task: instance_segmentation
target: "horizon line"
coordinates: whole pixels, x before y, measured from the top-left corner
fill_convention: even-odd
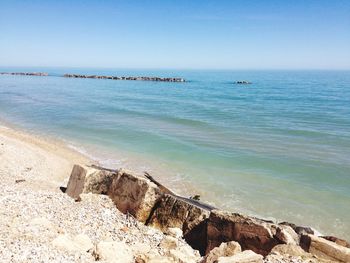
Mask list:
[[[123,67],[103,67],[99,66],[95,67],[89,66],[37,66],[39,65],[33,66],[34,65],[28,66],[29,65],[23,66],[18,65],[14,66],[0,65],[0,68],[57,68],[88,69],[102,69],[125,70],[175,70],[192,71],[190,70],[197,71],[350,71],[350,68],[201,68],[179,67]]]

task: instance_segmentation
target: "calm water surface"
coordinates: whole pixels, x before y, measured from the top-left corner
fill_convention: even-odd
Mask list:
[[[222,208],[276,220],[287,220],[304,225],[311,225],[322,233],[336,235],[350,239],[350,72],[338,71],[168,71],[65,69],[2,69],[0,71],[43,71],[55,75],[47,77],[14,76],[0,75],[0,118],[29,131],[57,137],[110,167],[128,167],[141,172],[147,170],[166,184],[185,195],[201,193],[202,199]],[[185,77],[188,83],[169,83],[83,79],[71,79],[59,77],[63,73],[129,75]],[[252,80],[252,85],[234,85],[235,80]]]

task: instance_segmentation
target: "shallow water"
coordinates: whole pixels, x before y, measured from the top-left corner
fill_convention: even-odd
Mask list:
[[[60,68],[28,69],[1,69],[0,71],[44,71],[56,76],[40,77],[0,75],[0,104],[1,118],[28,130],[60,138],[111,167],[127,167],[141,171],[150,171],[165,183],[179,192],[188,195],[200,193],[203,199],[223,208],[277,220],[286,220],[305,225],[311,225],[322,233],[336,235],[350,239],[350,72],[342,71],[168,71],[65,69]],[[141,75],[145,76],[184,77],[187,83],[170,83],[84,79],[73,79],[58,77],[64,73],[73,73],[127,76]],[[250,80],[252,85],[234,85],[235,80]]]

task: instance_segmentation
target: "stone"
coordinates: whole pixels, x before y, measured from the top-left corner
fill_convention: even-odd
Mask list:
[[[314,230],[312,228],[303,226],[298,226],[292,223],[287,222],[283,222],[278,225],[286,225],[291,227],[299,236],[301,235],[314,234]]]
[[[164,232],[169,228],[180,228],[183,232],[184,236],[192,229],[200,223],[205,219],[209,217],[210,212],[176,197],[165,193],[157,204],[149,221],[148,220],[148,225],[155,227],[159,229]]]
[[[69,251],[73,251],[86,252],[92,249],[93,245],[90,239],[87,235],[83,234],[80,234],[74,237],[71,236],[67,234],[62,234],[55,238],[52,242],[52,243],[55,247]]]
[[[299,244],[299,237],[297,233],[293,230],[293,228],[287,225],[279,225],[277,228],[275,236],[283,243],[286,244],[292,244],[296,245]]]
[[[174,249],[170,250],[167,254],[167,256],[171,257],[174,261],[174,262],[185,263],[195,263],[199,262],[200,258],[200,257],[199,253],[194,253],[192,249],[188,246],[184,247],[180,248],[182,249]]]
[[[345,241],[347,240],[342,239],[332,236],[320,236],[323,238],[330,241],[334,242],[339,245],[349,248],[350,248],[350,246],[349,242]]]
[[[181,238],[183,235],[183,233],[181,229],[179,228],[168,228],[165,233],[166,234],[173,237],[177,238]]]
[[[108,195],[112,200],[120,211],[124,213],[129,213],[135,217],[139,222],[145,223],[148,219],[155,205],[161,197],[161,193],[159,189],[156,185],[145,178],[134,175],[130,172],[125,170],[118,170],[118,176],[114,178],[108,192]]]
[[[201,257],[198,251],[194,250],[187,244],[174,237],[169,236],[165,236],[165,237],[161,242],[159,246],[164,252],[165,257],[166,257],[172,262],[181,262],[185,263],[190,262],[194,262],[192,263],[198,262]],[[148,261],[151,262],[155,262],[153,261]]]
[[[108,192],[113,180],[118,176],[117,172],[114,172],[106,170],[101,169],[89,168],[87,171],[85,179],[83,193],[104,194],[106,195]]]
[[[175,238],[170,236],[167,236],[161,241],[160,246],[161,247],[164,249],[169,250],[177,248],[179,244],[178,241],[179,240]]]
[[[162,256],[154,249],[148,252],[149,253],[141,254],[137,255],[135,259],[135,263],[173,263],[175,262],[173,258],[172,257]]]
[[[133,254],[131,250],[129,248],[124,242],[116,241],[102,241],[97,244],[94,254],[97,261],[105,261],[111,263],[130,263],[134,262],[133,258]]]
[[[217,263],[263,263],[263,256],[258,254],[257,254],[251,250],[246,250],[242,252],[237,254],[230,257],[219,257],[219,260],[218,258]]]
[[[199,251],[202,256],[206,255],[207,241],[207,230],[208,218],[207,218],[194,227],[184,235],[184,239],[185,239],[187,243],[191,245],[191,247]]]
[[[79,196],[83,191],[86,174],[86,169],[79,165],[74,165],[67,185],[66,194],[67,194],[74,199],[76,199],[80,198]]]
[[[271,254],[275,254],[286,255],[297,257],[312,257],[312,255],[303,250],[300,246],[293,244],[279,244],[281,245],[277,245],[271,250]]]
[[[242,250],[252,250],[257,253],[266,256],[274,246],[281,243],[279,239],[275,237],[277,226],[271,222],[251,217],[245,216],[236,213],[232,213],[216,210],[211,211],[207,226],[207,242],[206,255],[212,249],[219,246],[222,242],[235,241],[241,245]]]
[[[350,262],[350,248],[344,247],[336,243],[314,235],[303,235],[300,242],[303,249],[312,254],[322,259],[330,260],[336,262]]]
[[[221,245],[211,250],[204,260],[205,263],[212,263],[217,261],[219,257],[228,257],[232,256],[241,252],[241,249],[240,244],[234,241],[231,241],[226,243],[221,243]]]
[[[66,193],[70,196],[76,200],[80,198],[80,194],[84,193],[103,194],[107,194],[113,180],[117,175],[117,173],[112,171],[90,167],[85,167],[78,165],[74,165],[73,169],[70,176],[67,186]]]

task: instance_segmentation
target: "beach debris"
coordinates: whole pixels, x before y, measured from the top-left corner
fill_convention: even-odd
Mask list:
[[[144,172],[144,176],[159,187],[162,192],[165,193],[169,194],[176,195],[175,193],[170,190],[170,189],[166,187],[151,176],[148,172]]]
[[[197,200],[199,201],[200,199],[200,195],[193,195],[195,196],[190,196],[190,199]]]
[[[29,172],[34,168],[30,167],[26,167],[25,170],[25,172]]]
[[[24,182],[27,180],[23,179],[16,179],[15,181],[16,185],[18,183]]]

